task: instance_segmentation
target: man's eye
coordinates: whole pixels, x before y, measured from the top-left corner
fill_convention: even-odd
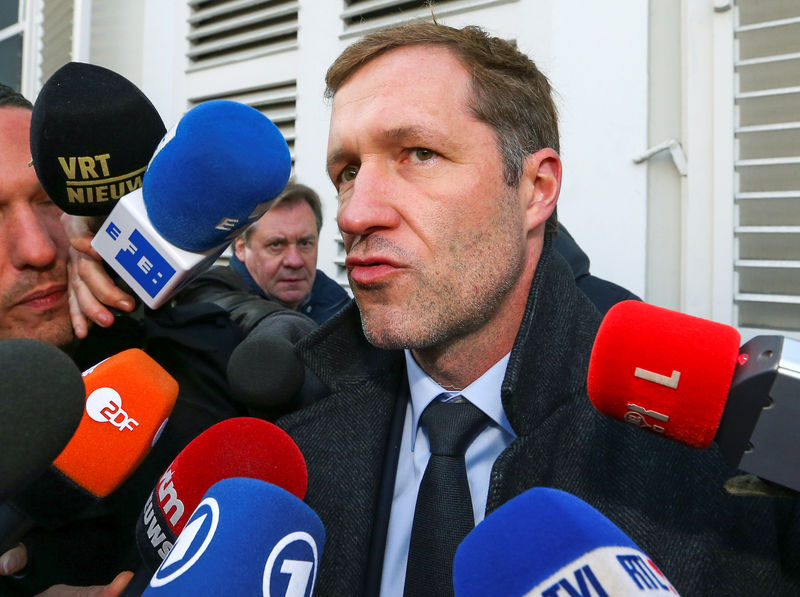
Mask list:
[[[340,180],[343,182],[350,182],[354,180],[358,172],[358,167],[353,165],[349,165],[342,170],[340,174]]]
[[[416,148],[412,150],[412,154],[420,161],[425,161],[429,160],[437,154],[434,151],[426,148]]]

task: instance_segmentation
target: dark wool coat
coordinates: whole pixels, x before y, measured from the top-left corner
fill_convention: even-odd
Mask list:
[[[560,488],[588,502],[617,524],[650,556],[684,597],[718,595],[800,595],[800,523],[796,498],[743,497],[726,494],[722,483],[737,472],[726,465],[715,447],[699,452],[603,417],[592,406],[586,394],[586,373],[593,340],[601,316],[577,287],[568,265],[545,243],[502,387],[502,399],[506,414],[518,437],[497,459],[493,468],[487,506],[489,512],[533,486]],[[358,310],[354,304],[298,344],[298,352],[319,382],[313,404],[278,421],[297,442],[308,463],[309,484],[306,502],[323,520],[327,537],[314,596],[319,597],[377,595],[407,385],[403,351],[386,351],[371,346],[362,334]]]

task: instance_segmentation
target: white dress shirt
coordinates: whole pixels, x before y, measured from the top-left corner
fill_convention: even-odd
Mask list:
[[[486,414],[492,421],[473,441],[465,453],[465,462],[476,524],[484,518],[492,466],[496,458],[516,437],[504,412],[500,392],[509,358],[509,353],[465,389],[457,392],[446,391],[423,371],[416,362],[408,349],[405,354],[410,393],[410,401],[406,409],[382,572],[381,597],[402,597],[412,524],[419,486],[430,456],[428,434],[418,425],[421,414],[430,402],[444,393],[450,399],[461,395]]]

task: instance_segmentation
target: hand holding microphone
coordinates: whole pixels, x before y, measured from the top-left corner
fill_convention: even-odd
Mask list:
[[[67,263],[70,316],[73,329],[77,338],[85,338],[89,331],[87,319],[103,327],[109,327],[114,323],[115,315],[109,308],[125,312],[132,312],[137,304],[135,298],[122,290],[107,272],[99,255],[90,245],[95,233],[92,228],[95,218],[62,214],[61,221],[71,244],[69,258]]]
[[[157,308],[187,280],[210,265],[239,231],[263,214],[269,201],[278,195],[288,180],[292,162],[287,145],[277,128],[261,113],[245,104],[224,100],[209,101],[192,108],[166,136],[162,121],[152,104],[132,83],[105,68],[70,62],[47,81],[34,106],[31,134],[33,162],[42,186],[60,207],[73,216],[104,216],[114,211],[114,222],[105,221],[102,236],[93,238],[96,252],[87,250],[85,223],[68,224],[75,260],[85,272],[72,268],[71,281],[84,281],[80,295],[72,293],[72,317],[79,337],[86,336],[82,311],[101,325],[110,325],[110,313],[103,305],[115,305],[127,311],[126,296],[90,262],[101,255],[149,307]]]
[[[145,172],[143,186],[125,196],[115,207],[92,242],[93,247],[150,308],[157,308],[193,276],[210,266],[239,232],[266,212],[269,203],[285,186],[292,168],[288,146],[276,126],[265,116],[252,107],[230,100],[212,100],[198,105],[185,114],[174,128],[165,135]]]
[[[66,214],[62,219],[73,247],[70,260],[70,313],[76,335],[82,339],[87,333],[86,316],[100,325],[107,326],[113,322],[113,316],[104,305],[129,311],[133,308],[133,299],[116,286],[100,264],[100,257],[89,246],[92,234],[87,222],[102,221],[122,196],[141,186],[145,169],[166,129],[160,116],[148,98],[126,78],[106,68],[84,63],[70,62],[59,69],[46,81],[34,104],[30,136],[32,162],[40,183],[48,195]]]

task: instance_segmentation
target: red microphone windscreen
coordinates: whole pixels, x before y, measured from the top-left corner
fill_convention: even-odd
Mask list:
[[[177,536],[209,488],[218,481],[233,477],[244,477],[262,480],[279,486],[303,500],[307,486],[307,471],[305,461],[298,447],[285,431],[264,420],[251,417],[236,417],[217,423],[199,435],[182,450],[159,480],[152,497],[162,512],[171,531]]]
[[[610,309],[601,323],[591,354],[588,375],[588,394],[595,408],[607,416],[624,421],[696,448],[707,448],[714,438],[727,398],[739,352],[740,335],[737,330],[729,326],[636,301],[623,301]]]
[[[178,392],[178,383],[157,362],[139,349],[129,349],[107,359],[82,373],[86,392],[86,403],[82,419],[73,437],[54,462],[54,466],[85,490],[99,497],[104,497],[116,488],[138,467],[156,441],[175,403]]]

